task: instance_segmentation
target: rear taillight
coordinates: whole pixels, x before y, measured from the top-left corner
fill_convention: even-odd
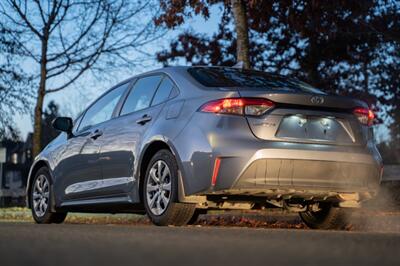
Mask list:
[[[274,107],[274,103],[268,100],[260,98],[225,98],[227,99],[222,99],[211,101],[203,105],[200,109],[201,112],[205,112],[223,114],[245,115],[254,116],[260,116],[264,114],[269,110]]]
[[[372,110],[366,108],[361,107],[354,109],[353,114],[354,112],[354,114],[362,124],[370,126],[374,124],[373,123],[375,118],[375,116]]]

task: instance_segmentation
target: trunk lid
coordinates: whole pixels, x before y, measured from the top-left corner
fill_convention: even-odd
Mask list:
[[[256,97],[265,98],[270,100],[274,102],[279,106],[306,107],[311,107],[308,109],[318,109],[323,110],[323,109],[343,111],[342,109],[348,110],[352,110],[357,107],[368,107],[364,102],[348,97],[324,94],[312,94],[300,93],[286,92],[284,91],[280,92],[276,92],[276,90],[268,92],[269,91],[259,91],[252,88],[246,89],[241,88],[237,92],[243,97]]]
[[[337,145],[365,145],[368,137],[367,127],[360,124],[352,111],[357,107],[368,107],[364,102],[347,97],[323,94],[313,94],[273,91],[249,89],[241,88],[238,92],[243,97],[249,97],[264,98],[272,101],[276,104],[274,108],[261,117],[246,117],[251,130],[256,137],[265,140],[308,143],[328,144]]]

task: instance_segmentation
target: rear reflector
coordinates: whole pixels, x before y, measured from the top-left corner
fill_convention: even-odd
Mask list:
[[[200,109],[201,112],[217,113],[222,114],[245,115],[254,116],[260,116],[264,114],[269,110],[274,107],[274,103],[266,99],[260,98],[226,98],[222,99],[211,101],[203,105]]]
[[[220,166],[220,160],[221,162],[220,158],[216,158],[214,165],[213,173],[211,182],[212,186],[215,186],[216,184],[218,174]]]
[[[370,126],[373,125],[374,119],[375,119],[375,115],[372,110],[366,108],[361,107],[354,109],[353,114],[354,112],[354,114],[362,124]]]

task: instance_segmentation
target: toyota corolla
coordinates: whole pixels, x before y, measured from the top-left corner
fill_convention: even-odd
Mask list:
[[[309,227],[328,229],[342,228],[348,221],[346,217],[352,209],[357,208],[376,194],[381,179],[382,161],[374,142],[372,127],[374,115],[366,103],[360,100],[328,94],[298,80],[257,71],[223,67],[168,67],[130,78],[113,87],[96,100],[76,120],[66,117],[56,118],[52,126],[63,132],[35,158],[28,179],[28,204],[37,223],[61,223],[69,212],[123,212],[146,213],[155,225],[182,225],[194,222],[199,214],[211,209],[264,209],[270,207],[278,207],[297,212]]]

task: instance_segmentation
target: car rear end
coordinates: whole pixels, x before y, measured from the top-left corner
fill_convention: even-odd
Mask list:
[[[371,127],[372,113],[362,103],[345,98],[324,95],[324,96],[268,94],[242,93],[244,97],[252,96],[267,98],[273,102],[272,109],[268,113],[258,117],[252,117],[246,116],[250,128],[255,137],[264,141],[277,143],[278,149],[262,151],[256,160],[250,164],[241,177],[238,184],[243,186],[252,179],[253,171],[265,165],[271,165],[277,172],[273,175],[277,176],[278,185],[292,186],[298,188],[317,188],[340,191],[364,191],[375,190],[379,182],[380,166],[378,153],[374,146]],[[267,182],[270,175],[266,172],[265,177]],[[286,148],[294,145],[296,148]]]
[[[237,90],[236,94],[231,93],[226,97],[205,101],[194,114],[177,140],[196,138],[192,147],[180,147],[183,151],[182,161],[185,178],[185,193],[189,195],[206,195],[208,199],[251,198],[263,199],[281,206],[288,200],[299,200],[312,202],[335,201],[344,207],[356,207],[361,202],[374,196],[380,183],[382,164],[381,158],[374,144],[372,126],[374,115],[365,103],[354,99],[325,94],[303,83],[276,76],[265,76],[260,72],[243,73],[233,69],[219,69],[204,69],[194,69],[199,73],[191,73],[194,79],[209,89],[209,94],[213,91],[219,92]],[[230,86],[206,86],[215,82],[211,78],[222,79],[217,75],[222,75],[223,83]],[[250,82],[250,86],[243,86],[243,82]],[[191,151],[194,147],[198,151]]]

